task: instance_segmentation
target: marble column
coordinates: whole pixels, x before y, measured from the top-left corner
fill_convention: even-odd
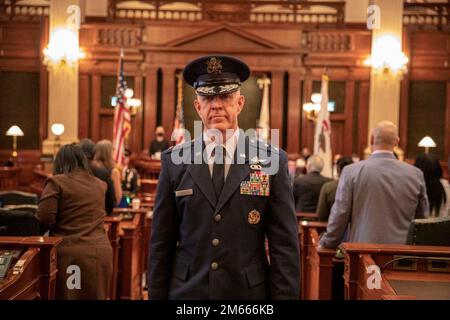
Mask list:
[[[42,154],[53,154],[57,151],[58,145],[60,145],[78,141],[78,88],[79,84],[78,63],[72,64],[58,64],[48,65],[48,118],[47,139],[43,141]],[[78,47],[78,35],[79,31],[76,21],[82,21],[84,0],[51,0],[50,4],[49,25],[49,35],[50,43],[55,40],[54,36],[57,29],[70,29],[75,35],[74,40]],[[56,138],[52,133],[51,128],[53,123],[62,123],[65,128],[64,133],[60,136],[60,140],[56,142]],[[74,17],[77,15],[72,11],[68,12],[68,7],[76,5],[71,9],[78,8],[80,15],[80,19]]]
[[[370,143],[370,135],[377,123],[383,120],[388,120],[399,126],[401,75],[372,69],[370,85],[370,94],[368,132],[368,143]],[[372,60],[376,54],[380,54],[377,44],[382,37],[390,36],[399,44],[398,48],[392,48],[395,46],[383,47],[380,52],[391,50],[401,51],[403,24],[403,0],[374,0],[371,4],[377,5],[380,10],[380,29],[373,29],[372,38]],[[366,156],[370,149],[366,149]]]

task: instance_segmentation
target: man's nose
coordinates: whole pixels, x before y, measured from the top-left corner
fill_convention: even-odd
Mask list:
[[[212,98],[211,103],[211,108],[214,109],[221,109],[223,107],[222,104],[222,100],[217,96],[216,96]]]

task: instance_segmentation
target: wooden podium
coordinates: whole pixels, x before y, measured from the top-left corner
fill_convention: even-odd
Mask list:
[[[0,252],[5,263],[7,256],[14,254],[17,259],[8,270],[4,279],[0,279],[0,300],[47,300],[54,299],[57,269],[57,261],[56,248],[58,244],[62,242],[62,237],[0,237]]]
[[[334,275],[341,269],[344,261],[336,258],[336,250],[325,248],[319,248],[319,239],[320,233],[326,231],[327,222],[303,221],[299,225],[299,238],[301,261],[301,300],[332,300],[333,294],[339,286],[339,279],[334,279]]]
[[[436,300],[450,300],[450,247],[436,246],[423,246],[384,244],[344,243],[342,246],[345,253],[345,271],[344,275],[345,285],[345,299],[350,300],[405,300],[414,299],[425,300],[429,299]],[[380,272],[375,274],[376,268]]]

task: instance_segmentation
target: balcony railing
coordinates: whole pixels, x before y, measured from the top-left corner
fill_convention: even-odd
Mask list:
[[[133,8],[123,7],[129,0],[108,0],[108,18],[113,21],[186,21],[219,21],[259,23],[323,25],[339,26],[344,24],[345,16],[345,1],[315,1],[279,0],[191,0],[177,1],[177,3],[185,5],[187,9],[178,9],[173,7],[174,0],[140,0],[149,8]],[[444,30],[450,30],[450,3],[413,3],[405,2],[403,21],[405,25],[420,28],[430,28]],[[36,20],[49,15],[49,5],[38,5],[24,4],[17,0],[0,0],[0,20]],[[326,10],[317,11],[314,7],[320,7]]]
[[[143,29],[142,25],[132,24],[115,24],[101,23],[99,24],[82,24],[80,31],[80,45],[84,47],[93,47],[100,46],[102,47],[109,46],[127,48],[133,48],[142,44],[143,44]]]
[[[311,52],[346,52],[351,51],[354,45],[353,37],[351,33],[345,32],[345,33],[337,31],[306,31],[302,33],[302,47],[307,50]]]
[[[22,4],[15,0],[0,0],[0,20],[35,20],[49,15],[49,5],[34,5]]]
[[[199,1],[191,0],[180,1],[177,3],[184,4],[191,9],[182,10],[174,9],[169,9],[170,5],[173,1],[164,0],[156,1],[140,1],[147,4],[148,8],[133,8],[123,7],[122,4],[128,2],[121,0],[109,0],[108,7],[108,16],[113,20],[154,20],[191,21],[217,21],[263,23],[288,24],[320,24],[343,25],[345,14],[345,1],[317,1],[311,2],[307,1],[287,0],[283,1],[265,0],[202,0]],[[315,11],[313,7],[320,7],[325,9],[325,11]]]
[[[441,30],[446,29],[450,29],[450,3],[405,3],[404,8],[404,16],[403,21],[405,25],[416,26],[422,28],[430,27],[439,29]]]

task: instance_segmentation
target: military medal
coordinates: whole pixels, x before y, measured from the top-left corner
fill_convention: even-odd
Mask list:
[[[261,216],[260,212],[254,209],[250,213],[249,211],[248,218],[248,222],[253,225],[259,223]]]
[[[251,165],[251,169],[256,170],[250,174],[250,181],[242,181],[240,185],[240,194],[245,195],[266,196],[270,196],[270,184],[269,175],[261,171],[261,165]]]

